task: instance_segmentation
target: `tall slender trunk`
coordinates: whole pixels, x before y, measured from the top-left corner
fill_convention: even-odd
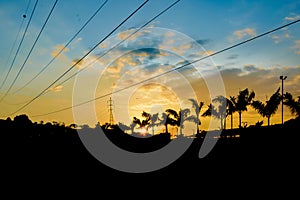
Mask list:
[[[166,122],[165,127],[165,132],[168,133],[168,124]]]
[[[200,133],[199,128],[199,115],[197,115],[197,134],[199,134]]]
[[[226,119],[227,117],[225,115],[224,122],[224,130],[226,130]]]
[[[231,114],[231,129],[233,129],[233,114]]]
[[[183,134],[182,133],[182,129],[180,125],[179,128],[179,135],[182,136]]]
[[[220,123],[221,127],[220,127],[222,131],[223,129],[223,117],[221,115],[220,119]]]
[[[241,126],[242,122],[242,115],[241,117],[242,113],[241,111],[237,112],[239,113],[239,128],[243,127]]]
[[[266,118],[268,119],[268,127],[270,124],[270,117]]]

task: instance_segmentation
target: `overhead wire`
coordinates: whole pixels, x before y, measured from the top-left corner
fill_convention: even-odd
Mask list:
[[[257,39],[274,32],[282,29],[299,22],[300,20],[299,18],[298,20],[296,20],[268,31],[238,43],[222,49],[211,54],[200,58],[182,65],[162,73],[149,78],[144,80],[130,85],[125,87],[106,94],[97,97],[71,106],[67,107],[54,111],[42,114],[36,115],[31,116],[33,117],[37,117],[44,116],[57,113],[60,112],[84,105],[92,102],[112,95],[113,94],[123,91],[138,85],[149,81],[165,75],[174,71],[176,71],[190,65],[200,61],[214,56],[224,52],[242,45]],[[11,113],[14,114],[19,111],[15,111],[17,112]]]
[[[100,6],[93,14],[84,24],[72,37],[64,46],[42,69],[32,78],[27,82],[20,88],[13,92],[11,93],[14,94],[15,94],[19,92],[27,86],[32,82],[41,74],[50,66],[53,62],[70,44],[79,34],[90,22],[99,12],[104,6],[108,1],[108,0],[105,1],[105,2],[100,5]]]
[[[5,69],[6,68],[12,55],[14,49],[20,34],[25,20],[27,15],[28,10],[31,2],[31,0],[29,0],[29,1],[26,8],[24,13],[23,16],[22,21],[21,23],[15,39],[10,50],[6,61],[4,67],[5,65]],[[5,82],[1,83],[0,88],[1,89],[4,84],[4,83]]]
[[[101,40],[95,45],[83,56],[79,59],[68,69],[62,74],[54,81],[37,95],[28,102],[13,113],[11,114],[14,114],[19,111],[23,109],[29,105],[35,100],[40,97],[43,93],[49,89],[63,77],[77,65],[85,58],[96,48],[111,35],[121,26],[129,19],[146,4],[149,0],[146,0],[136,9],[128,16],[117,26],[108,34]]]
[[[49,20],[58,1],[59,0],[56,0],[53,5],[43,25],[41,29],[38,34],[38,35],[33,44],[28,54],[19,70],[13,81],[6,92],[5,92],[4,96],[0,99],[0,102],[6,97],[16,82],[21,73],[25,66],[34,48],[42,33],[46,25]]]
[[[118,47],[127,40],[138,32],[142,29],[144,28],[160,16],[175,5],[181,0],[177,0],[158,14],[152,18],[147,22],[143,25],[130,34],[118,43],[109,49],[99,56],[93,61],[88,64],[84,67],[80,69],[76,72],[70,76],[66,79],[56,85],[61,85],[68,81],[72,78],[80,73],[86,69],[97,61],[99,60],[110,52],[114,49]]]
[[[178,3],[181,0],[178,0],[174,2],[159,13],[144,24],[126,37],[122,40],[109,49],[92,61],[82,68],[64,80],[58,83],[57,85],[60,86],[67,82],[68,81],[72,78],[80,73],[85,70],[97,61],[119,46],[131,37],[144,28],[156,19],[167,11]],[[30,101],[26,101],[24,102],[23,102],[15,104],[14,105],[24,104]],[[51,91],[49,89],[42,94],[43,95],[44,95]]]
[[[31,22],[34,12],[35,12],[38,1],[39,0],[36,0],[35,4],[30,16],[29,20],[27,24],[24,32],[23,33],[21,40],[19,44],[16,52],[13,59],[8,71],[5,77],[5,78],[1,84],[0,88],[2,88],[4,84],[5,84],[10,73],[14,65],[16,58],[18,55],[20,49],[24,40],[26,34],[28,30],[28,28]]]

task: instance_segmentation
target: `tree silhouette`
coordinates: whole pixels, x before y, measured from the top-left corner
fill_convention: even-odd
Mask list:
[[[142,113],[143,120],[138,119],[140,118],[134,117],[133,116],[133,120],[129,127],[130,127],[132,134],[134,131],[134,129],[136,125],[139,125],[139,128],[144,129],[145,129],[147,132],[149,128],[153,128],[154,126],[158,126],[159,125],[158,121],[160,120],[158,116],[158,113],[151,115],[151,114],[144,111]],[[154,134],[154,129],[153,130],[153,136]]]
[[[276,92],[273,94],[272,95],[269,100],[266,101],[266,103],[264,103],[258,100],[257,101],[253,101],[252,104],[251,104],[254,109],[257,110],[260,115],[262,115],[262,117],[267,117],[268,121],[268,127],[270,124],[270,120],[271,116],[275,114],[281,101],[280,88],[278,88]]]
[[[249,92],[248,88],[245,89],[239,92],[238,96],[236,98],[232,98],[231,100],[233,103],[237,112],[239,113],[239,126],[241,129],[242,119],[242,113],[243,111],[247,111],[247,106],[251,104],[252,100],[255,96],[255,95],[254,91]]]
[[[13,121],[17,124],[17,126],[25,127],[25,126],[27,127],[32,124],[31,120],[29,119],[27,115],[23,114],[16,116]]]
[[[291,114],[296,116],[296,118],[300,119],[300,97],[299,95],[297,100],[295,100],[292,95],[293,94],[291,94],[287,92],[288,93],[284,94],[284,105],[288,106],[291,112]]]
[[[237,111],[234,103],[235,101],[235,97],[231,96],[230,95],[230,99],[227,99],[228,108],[227,106],[228,111],[228,115],[232,116],[231,117],[231,129],[233,129],[233,113]]]
[[[179,132],[180,136],[183,136],[182,129],[184,128],[184,124],[183,124],[188,118],[188,114],[189,116],[190,111],[187,107],[186,109],[179,109],[181,110],[177,113],[175,110],[171,109],[167,109],[166,111],[167,115],[172,116],[171,120],[170,121],[170,125],[177,126],[179,128]]]
[[[138,118],[134,117],[133,116],[133,121],[132,122],[129,126],[131,131],[131,134],[134,134],[134,129],[136,126],[137,125],[136,120]]]
[[[197,100],[193,99],[190,99],[188,100],[192,102],[192,108],[196,109],[195,110],[195,116],[190,116],[186,119],[189,121],[192,121],[196,123],[197,125],[197,134],[199,134],[200,130],[199,131],[199,127],[201,124],[200,117],[200,113],[202,108],[204,104],[204,102],[199,102],[198,104]]]
[[[216,105],[211,104],[209,105],[207,110],[201,115],[205,117],[208,116],[212,116],[218,119],[220,119],[220,129],[224,129],[225,125],[226,118],[227,114],[228,113],[226,107],[227,109],[227,98],[222,96],[218,96],[212,100],[212,102]]]
[[[171,114],[166,112],[167,113],[163,113],[162,116],[162,123],[164,124],[165,128],[165,133],[169,134],[168,133],[168,125],[174,126],[175,124],[175,120],[171,118]]]
[[[221,96],[218,96],[212,100],[213,103],[217,103],[218,105],[217,113],[218,117],[221,121],[221,129],[226,129],[226,119],[228,115],[230,115],[232,116],[235,109],[234,105],[230,100],[225,97],[220,95]],[[232,118],[231,119],[232,121]],[[232,126],[231,127],[232,129]]]
[[[152,128],[152,135],[154,135],[154,127],[160,125],[161,120],[160,120],[158,115],[160,114],[157,113],[155,114],[150,115],[150,121],[149,128]]]

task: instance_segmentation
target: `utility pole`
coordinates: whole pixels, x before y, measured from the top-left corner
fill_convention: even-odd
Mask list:
[[[109,113],[109,124],[110,126],[113,125],[114,122],[113,117],[113,112],[112,114],[113,110],[113,102],[110,96],[110,99],[108,101],[108,105],[109,109],[108,107]]]
[[[285,79],[286,81],[287,76],[280,76],[280,78],[282,81],[282,89],[281,87],[282,91],[282,95],[281,99],[282,103],[281,101],[282,105],[282,125],[284,123],[283,116],[283,108],[284,110],[283,105],[284,93],[283,84]]]

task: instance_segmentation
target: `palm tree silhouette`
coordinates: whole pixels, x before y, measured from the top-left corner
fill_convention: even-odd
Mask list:
[[[193,99],[190,99],[188,100],[192,102],[192,108],[196,109],[195,110],[195,116],[190,116],[186,119],[189,121],[192,121],[196,123],[197,125],[197,134],[201,133],[200,132],[199,127],[201,124],[200,117],[200,113],[202,108],[204,104],[204,102],[199,102],[198,104],[197,100]]]
[[[284,94],[284,105],[288,106],[290,110],[292,115],[295,115],[297,119],[300,119],[300,97],[299,95],[297,100],[295,100],[292,95],[293,94],[291,94],[287,92],[288,93]]]
[[[134,129],[136,126],[137,125],[141,126],[141,122],[140,119],[136,118],[138,117],[133,117],[132,123],[130,124],[131,134],[134,134]]]
[[[280,88],[278,88],[276,92],[273,94],[272,95],[269,100],[266,101],[266,103],[264,103],[258,100],[257,101],[253,101],[251,105],[255,110],[257,110],[260,115],[262,115],[262,117],[267,117],[268,121],[268,127],[270,124],[270,120],[271,116],[275,114],[281,101]]]
[[[142,117],[146,118],[141,121],[139,118],[135,117],[133,117],[133,123],[137,125],[140,125],[138,126],[142,129],[144,129],[148,130],[148,127],[150,123],[151,117],[152,116],[148,113],[144,111],[142,113]],[[135,125],[133,128],[134,130]]]
[[[152,135],[154,135],[154,127],[159,125],[161,124],[161,120],[159,118],[159,114],[158,113],[150,115],[150,123],[148,127],[151,128],[152,128]]]
[[[201,115],[205,117],[208,116],[212,116],[218,119],[220,119],[220,129],[224,129],[226,125],[225,122],[226,122],[226,118],[228,113],[226,107],[227,109],[227,98],[223,96],[218,96],[212,100],[212,102],[216,105],[211,104],[209,105],[207,110]]]
[[[227,99],[228,109],[227,107],[228,111],[228,115],[232,116],[231,117],[231,129],[233,129],[233,113],[237,111],[234,103],[235,101],[235,97],[231,96],[230,95],[230,99]]]
[[[242,113],[243,111],[247,111],[247,106],[250,105],[252,100],[255,96],[255,95],[254,91],[249,92],[248,88],[244,89],[245,90],[240,91],[237,97],[238,98],[232,98],[231,100],[233,103],[237,112],[239,113],[239,126],[241,129],[242,119]]]
[[[232,128],[233,112],[235,112],[235,107],[232,101],[229,99],[225,97],[220,95],[221,96],[218,96],[212,100],[214,104],[215,103],[216,103],[220,104],[218,106],[217,113],[218,117],[221,121],[222,126],[224,124],[223,128],[221,127],[222,129],[226,129],[226,119],[228,115],[231,115],[231,130]]]
[[[182,136],[183,136],[182,129],[184,128],[184,124],[183,124],[188,118],[188,114],[189,116],[190,111],[187,107],[186,109],[179,109],[181,110],[177,113],[175,110],[171,109],[167,109],[166,111],[167,115],[172,116],[170,125],[174,125],[178,127],[179,129],[179,135]]]
[[[162,113],[162,120],[161,120],[165,127],[165,133],[169,134],[167,133],[169,133],[168,130],[168,125],[174,126],[175,124],[175,120],[171,118],[171,114],[169,113]]]

